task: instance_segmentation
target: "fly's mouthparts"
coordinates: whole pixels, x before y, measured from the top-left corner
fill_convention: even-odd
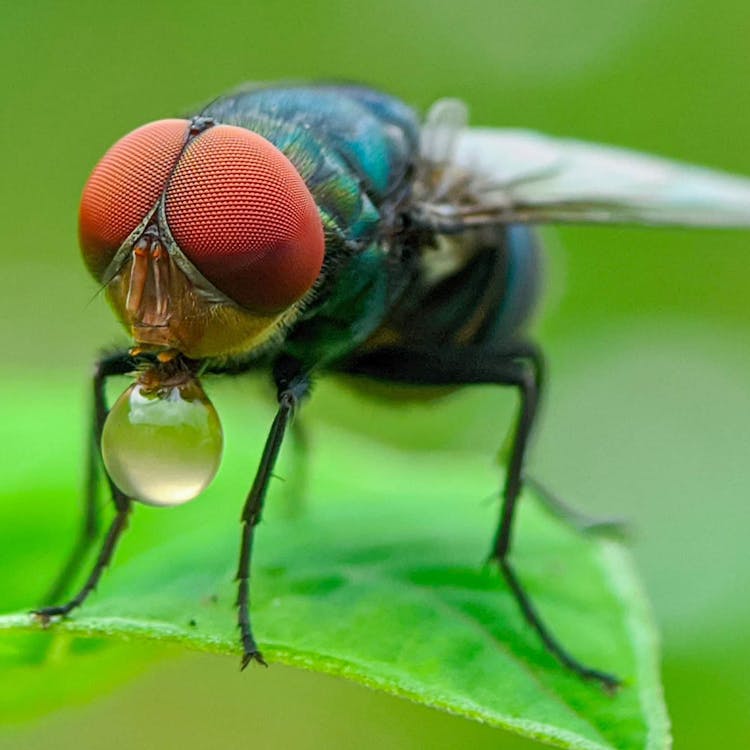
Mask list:
[[[174,388],[179,388],[189,400],[205,397],[194,367],[187,361],[177,356],[163,360],[157,356],[157,363],[139,371],[136,381],[144,393],[151,394],[158,394]]]
[[[168,326],[170,318],[170,301],[169,286],[172,273],[172,259],[160,239],[144,236],[133,246],[130,277],[125,307],[134,327],[163,328]]]
[[[180,356],[180,352],[174,348],[165,348],[165,345],[161,344],[139,343],[128,350],[130,357],[138,357],[142,355],[154,355],[160,364],[166,364],[171,362]],[[136,327],[133,328],[136,333],[143,330]],[[154,331],[150,327],[147,331]]]

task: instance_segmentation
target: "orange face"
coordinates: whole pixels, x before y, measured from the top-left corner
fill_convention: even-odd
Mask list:
[[[138,344],[176,350],[192,358],[223,356],[250,350],[260,345],[295,317],[300,303],[313,286],[322,268],[325,248],[323,228],[314,199],[294,165],[264,137],[240,127],[175,119],[152,122],[125,136],[110,149],[95,168],[84,188],[79,215],[80,242],[85,262],[97,280],[105,284],[113,307]]]

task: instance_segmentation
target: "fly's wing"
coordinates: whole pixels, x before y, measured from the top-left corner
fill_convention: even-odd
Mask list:
[[[457,100],[441,100],[432,107],[422,130],[420,154],[421,163],[415,190],[414,219],[420,224],[444,233],[459,232],[472,227],[497,224],[567,222],[730,227],[750,227],[750,179],[680,163],[619,148],[545,136],[531,131],[466,127],[466,107]]]

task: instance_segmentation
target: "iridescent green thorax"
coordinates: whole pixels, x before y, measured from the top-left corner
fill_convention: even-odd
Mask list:
[[[419,123],[415,112],[397,99],[358,86],[334,86],[254,88],[218,99],[201,113],[224,123],[238,125],[254,131],[271,141],[296,167],[314,197],[324,225],[326,240],[326,259],[321,277],[301,319],[286,336],[285,349],[300,359],[318,364],[341,357],[364,341],[380,323],[394,298],[400,294],[409,278],[408,264],[393,262],[393,235],[399,206],[408,198],[413,170],[418,151]]]
[[[399,198],[399,192],[407,188],[407,178],[418,149],[419,122],[413,110],[392,97],[359,86],[333,86],[256,88],[219,99],[204,110],[205,114],[225,123],[240,125],[261,134],[287,155],[299,170],[323,211],[334,219],[339,228],[350,237],[363,237],[385,204]]]

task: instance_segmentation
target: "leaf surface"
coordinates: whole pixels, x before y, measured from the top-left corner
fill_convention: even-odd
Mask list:
[[[627,683],[615,697],[565,671],[547,652],[525,622],[496,569],[482,565],[498,511],[498,501],[488,497],[500,479],[488,456],[409,452],[390,448],[327,425],[312,427],[313,447],[307,463],[288,445],[274,481],[254,553],[252,618],[256,635],[266,659],[333,674],[561,747],[635,749],[669,747],[669,728],[659,682],[656,632],[628,555],[618,542],[586,539],[546,513],[529,492],[523,499],[513,555],[517,572],[553,632],[584,662],[620,675]],[[0,661],[19,669],[44,669],[46,653],[60,654],[53,643],[73,636],[142,639],[237,655],[234,574],[239,543],[239,511],[273,412],[271,405],[256,398],[242,399],[237,389],[217,389],[215,400],[225,423],[228,449],[218,480],[199,500],[176,509],[136,507],[129,531],[96,592],[80,611],[15,649],[13,631],[40,631],[25,612],[34,605],[73,539],[78,440],[69,440],[71,413],[78,415],[75,387],[39,385],[33,405],[23,400],[30,384],[6,384],[12,418],[1,427],[12,457],[5,472],[1,521],[9,565],[1,572],[6,607],[23,610],[0,618]],[[264,679],[261,669],[251,669],[247,679]],[[304,503],[301,478],[309,473]]]

